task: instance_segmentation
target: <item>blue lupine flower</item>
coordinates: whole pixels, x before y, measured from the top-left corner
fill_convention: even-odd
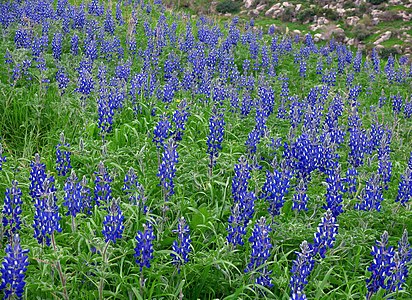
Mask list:
[[[209,134],[207,140],[207,147],[208,145],[207,153],[209,154],[210,160],[209,167],[212,168],[215,164],[220,150],[222,150],[222,143],[224,136],[224,125],[225,127],[224,115],[222,112],[218,112],[215,107],[212,112],[212,116],[210,117],[209,124]]]
[[[76,56],[78,55],[79,49],[79,37],[75,34],[74,34],[71,39],[71,47],[70,49],[72,54]]]
[[[98,126],[100,129],[100,133],[103,139],[105,138],[106,134],[111,132],[112,131],[114,111],[110,95],[110,93],[108,93],[106,89],[102,88],[98,99]]]
[[[348,160],[353,167],[358,167],[364,164],[364,158],[365,154],[369,148],[367,135],[365,134],[365,130],[361,128],[361,124],[358,114],[353,114],[355,115],[350,116],[348,121],[349,125],[350,138],[349,143],[350,151]]]
[[[3,148],[1,142],[0,144],[0,172],[2,169],[4,161],[5,163],[6,161],[6,156],[3,155]]]
[[[239,245],[244,245],[243,238],[246,234],[247,223],[250,221],[248,219],[245,227],[245,224],[244,216],[241,214],[243,213],[241,205],[242,204],[236,203],[232,206],[231,210],[231,214],[228,219],[229,224],[227,228],[228,233],[227,238],[228,243],[234,245],[234,246]]]
[[[153,138],[153,142],[155,142],[158,149],[162,148],[164,146],[164,142],[170,135],[171,124],[169,119],[167,115],[163,114],[160,119],[155,128],[154,127]]]
[[[189,116],[189,113],[187,108],[187,104],[185,100],[184,100],[179,103],[178,109],[174,112],[172,119],[175,125],[175,129],[174,133],[175,137],[174,137],[176,141],[178,141],[182,140],[182,137],[185,129],[185,125]]]
[[[89,187],[87,187],[87,181],[86,176],[83,176],[82,181],[78,182],[76,186],[77,192],[81,200],[82,211],[86,214],[91,214],[92,202],[91,196],[91,192]]]
[[[243,155],[239,159],[239,163],[235,164],[234,168],[235,174],[232,180],[232,193],[233,199],[235,203],[240,202],[242,196],[247,192],[249,183],[249,179],[251,178],[250,172],[251,168],[247,160]]]
[[[304,179],[301,179],[295,188],[296,190],[295,194],[293,196],[293,201],[292,210],[296,210],[300,211],[303,210],[307,211],[308,210],[307,205],[308,200],[307,191],[307,184]]]
[[[246,227],[254,213],[254,204],[256,197],[254,193],[248,191],[249,180],[251,176],[250,173],[251,167],[244,156],[239,159],[239,163],[234,166],[235,174],[232,180],[232,195],[234,203],[231,209],[232,213],[228,220],[229,224],[227,229],[228,233],[227,239],[229,244],[238,245],[236,244],[243,245],[243,237],[246,233]]]
[[[40,196],[42,193],[43,183],[47,176],[46,173],[46,168],[45,164],[41,163],[40,159],[40,155],[36,152],[34,161],[31,164],[30,181],[29,191],[30,195],[31,196],[33,201],[35,201],[40,198]]]
[[[191,250],[190,247],[191,243],[189,226],[186,223],[184,217],[180,217],[178,225],[178,229],[173,232],[178,232],[178,239],[173,242],[172,248],[175,253],[171,253],[171,257],[173,258],[173,262],[177,267],[179,274],[181,266],[189,261],[189,254]]]
[[[272,245],[270,240],[269,233],[271,230],[270,226],[266,224],[266,220],[263,216],[256,223],[249,241],[252,245],[251,246],[252,250],[250,258],[250,262],[244,272],[255,272],[252,276],[256,276],[255,283],[269,288],[274,287],[270,276],[272,272],[268,270],[267,262],[270,257],[270,252]]]
[[[60,137],[60,141],[61,142],[56,145],[56,169],[59,176],[64,176],[72,169],[70,155],[71,157],[71,152],[69,151],[68,150],[70,146],[68,143],[65,143],[64,133],[61,133]],[[62,146],[64,150],[62,152]]]
[[[171,196],[174,194],[174,179],[176,172],[176,165],[178,161],[177,145],[173,139],[169,139],[167,143],[164,146],[164,152],[163,150],[161,161],[157,175],[160,179],[160,184],[162,187],[165,201],[169,201]]]
[[[367,287],[368,291],[366,297],[369,300],[380,288],[387,289],[387,280],[391,274],[391,270],[395,265],[393,260],[395,252],[392,246],[388,246],[388,233],[385,231],[382,235],[380,241],[376,241],[376,245],[372,247],[371,255],[374,257],[373,261],[369,267],[368,266],[368,271],[371,272],[370,277],[366,279]]]
[[[143,214],[147,214],[147,207],[145,204],[146,198],[144,194],[144,189],[142,185],[138,182],[138,178],[133,168],[130,168],[128,172],[126,174],[124,180],[124,185],[122,189],[129,197],[129,201],[134,205],[138,205],[139,208],[142,209]]]
[[[150,263],[153,258],[153,251],[154,253],[153,245],[153,241],[155,238],[152,225],[148,222],[145,224],[143,224],[144,229],[142,233],[142,231],[138,231],[136,237],[137,244],[135,248],[135,252],[136,262],[140,268],[141,273],[144,267],[150,268]]]
[[[64,191],[65,193],[63,205],[67,207],[68,209],[66,215],[70,215],[75,218],[77,214],[82,211],[82,201],[79,189],[78,188],[78,179],[75,173],[75,171],[72,171],[71,175],[68,177],[65,183],[64,187]]]
[[[105,167],[103,162],[101,161],[98,166],[98,170],[96,173],[94,193],[94,199],[96,203],[97,207],[103,204],[109,204],[109,203],[111,199],[112,190],[110,184],[112,180]]]
[[[327,184],[327,188],[326,199],[327,205],[323,208],[330,210],[335,218],[336,217],[343,212],[342,203],[343,200],[342,195],[344,189],[340,175],[340,166],[339,166],[331,170],[326,180]]]
[[[373,174],[367,182],[365,188],[362,192],[362,202],[355,205],[355,209],[362,210],[367,210],[369,211],[373,209],[380,211],[381,205],[382,200],[383,202],[383,197],[382,188],[380,184],[380,178],[378,174]]]
[[[2,224],[3,222],[3,229],[6,234],[12,236],[17,233],[18,230],[20,230],[21,221],[20,218],[22,201],[21,197],[22,193],[20,188],[18,186],[18,181],[13,180],[11,188],[7,188],[5,193],[5,197],[3,209],[2,214],[3,212]]]
[[[5,251],[6,255],[2,264],[1,272],[2,278],[0,288],[2,290],[4,290],[4,299],[23,299],[24,288],[26,284],[25,280],[25,273],[29,264],[27,253],[30,251],[28,250],[22,250],[18,233],[13,236],[13,241],[11,244],[7,244]]]
[[[337,234],[339,225],[338,225],[335,217],[329,208],[325,213],[320,222],[318,226],[317,231],[315,234],[314,243],[314,253],[319,253],[322,258],[325,258],[325,254],[328,248],[332,248],[335,241],[335,237]]]
[[[64,71],[63,68],[59,68],[57,72],[55,77],[58,84],[58,87],[60,91],[61,96],[62,95],[64,94],[70,80],[69,78]]]
[[[305,286],[308,282],[308,278],[314,267],[313,250],[314,252],[313,246],[305,241],[303,241],[300,246],[301,252],[295,252],[297,256],[296,260],[293,261],[291,272],[293,274],[290,281],[291,292],[290,297],[292,299],[307,299],[303,291]]]
[[[118,22],[119,26],[120,26],[124,25],[124,21],[123,19],[122,12],[120,4],[120,3],[119,1],[116,5],[116,10],[115,15],[116,13],[116,19]]]
[[[264,199],[269,202],[269,206],[268,210],[271,216],[273,217],[280,214],[280,211],[285,201],[285,195],[289,192],[290,180],[291,175],[286,169],[282,172],[274,169],[273,173],[267,170],[266,173],[266,180],[262,188],[262,193],[260,196],[261,199]]]
[[[390,160],[390,146],[391,134],[389,130],[388,132],[384,134],[382,138],[380,147],[378,150],[378,172],[383,188],[387,190],[388,188],[388,183],[389,183],[391,179],[392,167],[392,163]]]
[[[49,176],[44,179],[43,183],[40,196],[36,199],[35,204],[35,212],[33,225],[34,229],[34,236],[37,240],[39,244],[45,243],[48,247],[50,244],[51,237],[55,231],[59,232],[63,231],[60,225],[60,220],[59,209],[57,205],[56,189],[54,185],[54,181],[55,181],[53,176]]]
[[[94,81],[92,75],[87,69],[83,68],[79,70],[78,86],[77,91],[82,94],[82,95],[85,99],[94,89]]]
[[[393,260],[394,260],[394,265],[391,271],[391,276],[388,281],[387,288],[388,292],[395,292],[399,290],[402,290],[402,286],[405,282],[408,276],[408,265],[412,259],[412,250],[409,243],[408,238],[408,233],[406,229],[405,229],[401,238],[398,244],[398,249],[395,253]]]
[[[396,114],[394,115],[399,115],[402,109],[403,105],[403,100],[402,96],[398,93],[397,95],[392,95],[392,102],[393,112]]]
[[[405,118],[409,118],[408,119],[412,117],[412,97],[410,98],[408,99],[410,100],[406,100],[404,106],[404,110],[403,110]]]
[[[53,55],[54,59],[59,60],[60,60],[62,52],[62,35],[60,32],[56,32],[54,35],[52,42],[52,47]]]
[[[119,202],[119,199],[114,199],[111,203],[108,209],[108,213],[105,217],[103,224],[103,228],[102,232],[105,238],[105,242],[111,241],[115,244],[117,239],[121,239],[124,228],[124,223],[123,225],[124,218],[118,202]]]
[[[113,20],[112,13],[113,12],[109,9],[107,9],[106,13],[106,17],[104,23],[104,30],[111,35],[114,35],[115,28],[115,24]]]
[[[16,48],[24,48],[29,49],[31,45],[31,37],[29,31],[24,28],[20,28],[16,31],[14,39]]]
[[[346,173],[346,177],[344,178],[345,186],[345,192],[347,192],[350,197],[352,197],[357,193],[358,173],[356,168],[349,168]]]
[[[404,173],[404,174],[401,175],[401,179],[399,183],[398,189],[398,193],[397,197],[395,201],[399,202],[403,205],[407,205],[406,204],[412,197],[412,163],[408,163],[408,165]],[[410,158],[409,162],[412,162],[412,152]]]
[[[248,138],[245,144],[250,155],[254,155],[255,154],[257,150],[257,146],[264,135],[265,134],[267,117],[268,117],[267,113],[263,107],[260,107],[256,109],[255,126],[250,133],[249,132]]]

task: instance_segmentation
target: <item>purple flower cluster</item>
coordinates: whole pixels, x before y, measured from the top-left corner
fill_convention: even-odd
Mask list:
[[[105,167],[103,162],[101,161],[98,166],[98,170],[96,173],[94,192],[94,199],[97,206],[99,206],[103,204],[109,204],[111,199],[112,191],[110,184],[112,180]]]
[[[138,182],[138,177],[133,168],[130,168],[128,172],[126,174],[124,180],[124,184],[122,189],[129,198],[130,203],[134,205],[136,205],[142,210],[143,214],[147,214],[147,207],[145,204],[146,198],[144,194],[144,189],[142,185]]]
[[[256,223],[249,241],[251,244],[252,250],[250,258],[250,262],[244,272],[253,272],[252,274],[253,278],[255,275],[255,283],[269,288],[273,287],[273,284],[270,275],[273,272],[268,270],[267,262],[270,257],[270,252],[272,245],[270,240],[269,233],[271,230],[270,226],[266,225],[266,219],[262,216]]]
[[[150,268],[150,263],[153,258],[153,251],[154,253],[153,245],[153,241],[155,238],[152,225],[149,222],[143,225],[144,229],[143,232],[139,230],[135,238],[137,242],[135,249],[135,254],[136,262],[140,268],[141,273],[144,267]]]
[[[218,112],[216,108],[214,108],[211,116],[209,122],[209,134],[207,138],[207,145],[208,147],[207,152],[210,158],[209,167],[212,168],[215,164],[220,150],[222,150],[222,144],[224,136],[224,128],[225,124],[223,112]]]
[[[262,192],[260,196],[261,199],[264,199],[269,202],[269,206],[268,210],[271,216],[273,217],[280,214],[280,211],[283,206],[285,199],[286,194],[288,194],[290,185],[290,178],[291,176],[287,169],[282,172],[275,169],[272,174],[268,169],[266,172],[266,180],[262,188]]]
[[[26,284],[25,279],[25,273],[29,264],[27,253],[30,251],[21,249],[19,234],[14,234],[12,242],[13,243],[7,244],[5,251],[6,255],[2,264],[1,271],[1,281],[0,290],[4,290],[4,299],[23,299],[24,288]]]
[[[291,271],[292,275],[290,282],[290,286],[291,290],[290,298],[294,300],[300,300],[307,299],[303,291],[308,282],[308,278],[314,267],[313,250],[314,252],[313,246],[305,241],[303,241],[300,246],[301,252],[296,252],[297,258],[293,262]]]
[[[18,230],[20,230],[21,221],[20,216],[22,212],[21,206],[23,202],[21,198],[22,193],[20,188],[18,186],[18,181],[13,180],[11,188],[7,188],[5,194],[5,198],[3,208],[3,217],[2,219],[3,229],[6,233],[6,235],[11,236],[17,233]]]
[[[71,153],[69,150],[70,144],[66,143],[65,144],[65,140],[64,133],[61,133],[60,137],[60,141],[61,142],[56,145],[56,170],[59,176],[66,176],[70,171],[72,167],[71,164],[71,158],[70,160]]]
[[[105,217],[103,224],[103,228],[102,232],[105,238],[106,243],[107,242],[111,241],[116,244],[116,240],[122,238],[124,227],[123,220],[124,222],[124,217],[120,208],[118,199],[114,199],[111,203],[108,209],[108,213]]]
[[[234,245],[244,245],[243,238],[246,233],[246,228],[254,213],[254,204],[256,197],[254,193],[248,191],[248,187],[249,183],[251,167],[244,156],[239,159],[239,163],[235,165],[234,169],[235,171],[235,175],[232,180],[232,194],[234,203],[231,209],[231,215],[228,220],[229,224],[227,228],[228,234],[227,239],[228,243]]]
[[[338,225],[335,217],[329,208],[325,213],[320,222],[318,226],[317,231],[314,238],[314,253],[319,253],[320,257],[325,259],[325,255],[328,248],[332,248],[335,241],[335,238],[338,232]]]
[[[189,226],[186,223],[184,217],[180,217],[178,224],[178,229],[173,231],[178,233],[178,239],[174,241],[172,246],[173,252],[170,256],[173,258],[173,262],[177,267],[179,273],[181,266],[189,261],[189,256],[191,243]]]
[[[164,150],[162,154],[161,163],[160,163],[157,175],[160,179],[160,184],[162,188],[164,195],[165,201],[169,201],[171,196],[174,194],[174,178],[176,174],[176,165],[178,162],[177,144],[173,139],[169,139],[164,145]]]

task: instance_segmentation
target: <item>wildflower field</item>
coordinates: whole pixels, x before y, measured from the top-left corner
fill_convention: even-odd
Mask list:
[[[5,299],[384,299],[412,299],[411,259],[412,255],[408,233],[412,232],[412,140],[411,61],[405,56],[381,58],[378,50],[364,51],[350,48],[334,40],[316,45],[311,36],[282,35],[273,25],[263,32],[253,21],[234,18],[226,23],[204,17],[194,17],[166,9],[160,1],[130,0],[117,2],[28,0],[0,2],[0,193],[3,203],[0,236],[1,281],[0,290]]]

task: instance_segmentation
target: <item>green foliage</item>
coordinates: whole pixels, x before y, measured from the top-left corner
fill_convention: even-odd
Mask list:
[[[228,0],[224,0],[220,2],[219,2],[216,7],[217,12],[222,13],[236,13],[239,11],[241,4],[241,3],[237,1]]]
[[[354,36],[358,41],[362,41],[369,37],[372,33],[371,29],[368,28],[365,24],[359,23],[352,29],[352,33]]]
[[[370,3],[374,5],[378,5],[389,1],[385,0],[368,0],[368,3]]]

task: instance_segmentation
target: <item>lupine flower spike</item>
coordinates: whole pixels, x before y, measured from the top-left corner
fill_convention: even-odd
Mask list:
[[[178,229],[173,231],[178,233],[178,239],[173,242],[172,248],[175,253],[170,253],[173,259],[173,263],[177,266],[178,273],[180,273],[181,266],[189,261],[189,254],[191,250],[190,247],[191,240],[190,239],[190,232],[189,227],[186,223],[184,217],[180,217],[178,225]]]
[[[395,265],[394,260],[394,256],[395,252],[392,246],[388,246],[388,232],[385,231],[382,235],[380,241],[376,241],[376,245],[372,247],[371,255],[374,257],[373,261],[369,267],[368,266],[368,271],[371,272],[370,278],[366,279],[367,287],[368,291],[366,296],[367,300],[371,299],[371,298],[380,288],[387,289],[387,280],[391,274],[391,270]]]
[[[136,237],[137,244],[135,248],[135,254],[136,262],[140,268],[140,286],[141,290],[143,289],[145,282],[143,274],[143,267],[150,268],[154,250],[153,247],[153,241],[155,238],[152,225],[148,222],[143,225],[144,228],[143,232],[138,230]]]
[[[25,273],[29,264],[27,253],[30,251],[21,249],[19,234],[14,234],[12,243],[8,244],[5,249],[6,255],[2,264],[1,273],[1,282],[0,289],[4,291],[4,299],[23,299],[24,288],[26,284],[25,280]]]
[[[12,183],[12,187],[6,189],[4,204],[3,209],[3,217],[2,221],[4,230],[8,236],[12,236],[17,233],[20,228],[21,222],[20,218],[22,201],[21,198],[22,192],[18,186],[18,182],[14,180]]]
[[[69,173],[71,168],[72,168],[71,163],[71,153],[68,148],[71,146],[67,143],[65,143],[65,140],[64,133],[61,133],[60,138],[60,142],[56,147],[56,169],[59,176],[64,176]]]
[[[322,258],[325,258],[325,254],[328,248],[332,248],[335,241],[335,238],[338,232],[338,225],[335,217],[330,209],[328,209],[322,218],[321,223],[319,223],[317,231],[315,234],[314,243],[314,252],[319,253]]]
[[[1,142],[0,144],[0,171],[2,170],[2,166],[5,161],[6,163],[6,156],[3,155],[3,148]]]
[[[255,272],[255,283],[270,288],[274,286],[270,277],[272,271],[268,270],[267,262],[270,257],[270,252],[272,245],[270,240],[269,233],[272,229],[266,224],[266,220],[263,216],[256,223],[253,230],[252,235],[249,239],[249,241],[252,245],[252,250],[249,264],[245,270],[245,272]]]
[[[293,263],[291,271],[293,275],[292,276],[290,282],[291,291],[290,300],[307,300],[306,296],[304,293],[304,288],[308,282],[308,278],[314,267],[313,250],[313,246],[305,241],[304,240],[300,246],[301,252],[296,252],[297,256],[296,260]]]

